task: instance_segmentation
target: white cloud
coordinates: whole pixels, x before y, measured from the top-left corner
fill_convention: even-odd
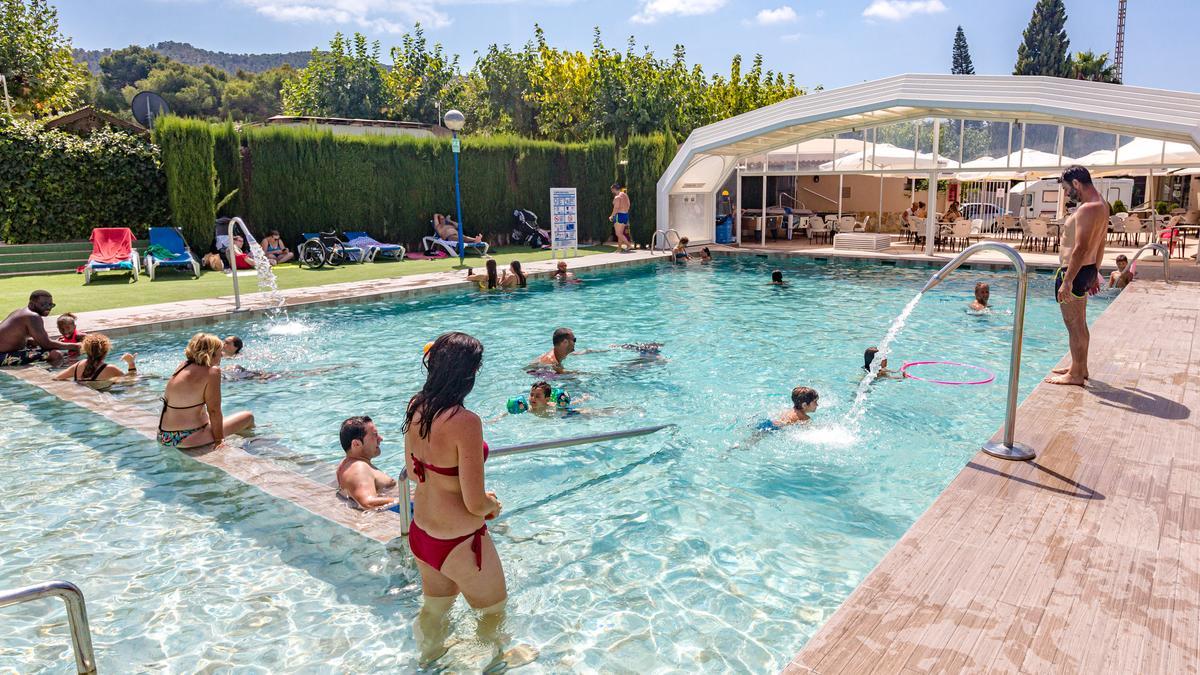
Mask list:
[[[260,14],[276,21],[285,22],[325,23],[351,26],[365,31],[389,33],[402,33],[410,29],[414,23],[419,22],[425,27],[440,28],[451,24],[450,16],[439,10],[437,0],[237,0],[242,4],[249,6]]]
[[[763,26],[794,22],[797,20],[798,16],[794,10],[789,6],[782,6],[775,9],[765,9],[758,12],[755,19],[756,23]]]
[[[933,14],[946,11],[947,7],[941,0],[873,0],[869,6],[863,11],[862,16],[869,19],[880,19],[892,21],[900,21],[916,14]]]
[[[633,23],[651,24],[656,22],[660,19],[673,16],[693,16],[709,14],[721,8],[726,4],[726,0],[643,0],[641,11],[629,18]]]
[[[797,42],[801,40],[809,37],[808,33],[798,32],[797,33],[785,34],[780,37],[780,40],[784,42]]]

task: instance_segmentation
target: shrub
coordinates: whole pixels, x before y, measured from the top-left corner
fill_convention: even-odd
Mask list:
[[[0,239],[12,243],[31,243],[86,239],[95,226],[128,226],[140,237],[146,237],[148,226],[164,224],[166,217],[164,182],[160,166],[160,153],[155,146],[128,132],[102,128],[85,139],[63,131],[44,129],[39,123],[0,117],[0,233]]]
[[[1123,201],[1118,199],[1110,205],[1110,214],[1123,213],[1129,212],[1127,208]]]
[[[657,183],[676,153],[677,149],[673,141],[661,134],[646,136],[635,136],[630,138],[627,148],[626,183],[631,204],[630,212],[631,236],[635,242],[649,244],[656,227],[656,205]]]
[[[196,252],[207,250],[212,239],[215,216],[215,203],[216,173],[214,165],[214,135],[212,125],[202,121],[167,116],[155,120],[154,141],[161,148],[163,171],[166,177],[168,202],[173,224],[181,229],[185,238]]]
[[[1178,204],[1173,202],[1157,201],[1155,204],[1155,210],[1158,215],[1167,215],[1172,209],[1178,208]]]

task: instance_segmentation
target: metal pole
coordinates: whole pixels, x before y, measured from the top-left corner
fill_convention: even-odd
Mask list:
[[[237,272],[233,238],[235,224],[240,224],[245,231],[245,227],[240,218],[236,217],[230,219],[228,226],[228,241],[227,254],[229,261],[229,266],[233,283],[235,298],[235,312],[241,310],[239,285]]]
[[[490,449],[489,456],[494,457],[502,455],[517,454],[539,450],[593,443],[610,440],[647,435],[667,428],[677,426],[674,424],[664,424],[652,426],[637,428],[627,430],[544,441],[540,441]]]
[[[0,607],[26,602],[52,596],[62,599],[66,606],[74,656],[78,673],[88,675],[96,673],[96,665],[83,595],[78,587],[68,581],[52,581],[46,583],[0,592]]]
[[[412,493],[406,466],[399,474],[398,479],[400,484],[399,499],[400,512],[402,516],[402,536],[408,536],[411,524],[411,516],[410,505],[412,502]]]
[[[3,87],[3,93],[6,107],[8,115],[12,117],[11,103],[9,97],[6,78],[4,75],[0,75],[0,83]]]
[[[927,233],[927,238],[925,250],[926,255],[932,256],[934,252],[934,247],[936,235],[936,212],[938,165],[937,161],[940,142],[940,119],[935,118],[933,127],[932,146],[932,155],[933,169],[929,175],[929,180],[926,229]]]
[[[761,246],[765,246],[766,240],[767,218],[766,219],[767,201],[767,175],[764,173],[762,177],[762,199],[761,201],[762,209],[760,213],[761,239]]]
[[[735,167],[735,203],[734,222],[733,227],[736,234],[736,243],[739,247],[742,243],[741,223],[742,213],[742,195],[741,186],[742,182],[741,167]]]
[[[457,250],[460,261],[460,267],[463,263],[465,253],[463,239],[463,221],[461,207],[461,199],[459,179],[459,144],[456,131],[452,131],[452,147],[454,159],[456,208],[458,235]]]

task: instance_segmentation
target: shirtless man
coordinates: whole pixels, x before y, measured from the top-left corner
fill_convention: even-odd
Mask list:
[[[989,310],[990,288],[986,282],[981,281],[976,284],[974,290],[974,294],[975,298],[973,302],[969,303],[968,310],[976,312],[983,312]]]
[[[1055,278],[1056,296],[1069,338],[1071,362],[1067,367],[1053,369],[1054,375],[1046,378],[1046,383],[1083,386],[1089,375],[1087,360],[1090,337],[1086,319],[1087,296],[1099,291],[1100,279],[1098,268],[1104,253],[1109,212],[1107,203],[1093,185],[1090,173],[1082,166],[1074,165],[1067,168],[1060,179],[1068,198],[1080,205],[1067,220],[1064,227],[1069,230],[1074,225],[1074,248],[1065,254],[1066,266],[1059,268]]]
[[[380,445],[382,438],[371,418],[367,416],[357,416],[346,419],[342,424],[339,435],[346,456],[336,470],[340,493],[351,498],[363,509],[373,509],[395,505],[398,499],[381,495],[382,491],[396,486],[396,480],[374,466],[371,461],[381,454]]]
[[[43,318],[49,315],[55,304],[50,293],[44,290],[35,290],[30,296],[27,307],[14,310],[0,324],[0,367],[24,365],[38,361],[45,360],[56,366],[62,361],[65,351],[78,351],[81,343],[68,343],[50,339],[45,329]]]
[[[611,185],[611,191],[613,195],[613,207],[609,220],[613,223],[618,245],[622,252],[632,250],[633,244],[628,235],[630,202],[628,195],[622,191],[619,182]]]
[[[569,271],[566,261],[559,261],[556,266],[556,270],[552,276],[556,279],[562,281],[570,281],[575,280],[575,275]]]
[[[575,351],[576,338],[570,328],[557,328],[553,335],[553,349],[534,360],[534,366],[550,366],[557,374],[566,372],[563,364],[568,355]]]

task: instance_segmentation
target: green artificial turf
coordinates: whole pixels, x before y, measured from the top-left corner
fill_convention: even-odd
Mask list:
[[[144,273],[136,283],[129,283],[129,275],[124,273],[101,273],[93,277],[93,282],[85,287],[82,274],[32,275],[0,278],[0,316],[27,303],[32,290],[43,289],[52,293],[56,306],[54,313],[91,311],[233,295],[232,281],[229,275],[205,270],[199,279],[193,279],[189,273],[162,269],[153,283]],[[459,267],[457,257],[434,260],[409,260],[345,265],[312,270],[289,263],[275,267],[278,286],[281,290],[453,270]],[[495,259],[502,268],[515,258],[523,263],[549,259],[551,251],[533,251],[526,247],[511,246],[493,249]],[[256,277],[248,275],[238,277],[241,292],[257,292]],[[613,247],[598,246],[579,250],[581,256],[614,251]],[[466,258],[466,264],[481,272],[485,262],[475,255]]]

